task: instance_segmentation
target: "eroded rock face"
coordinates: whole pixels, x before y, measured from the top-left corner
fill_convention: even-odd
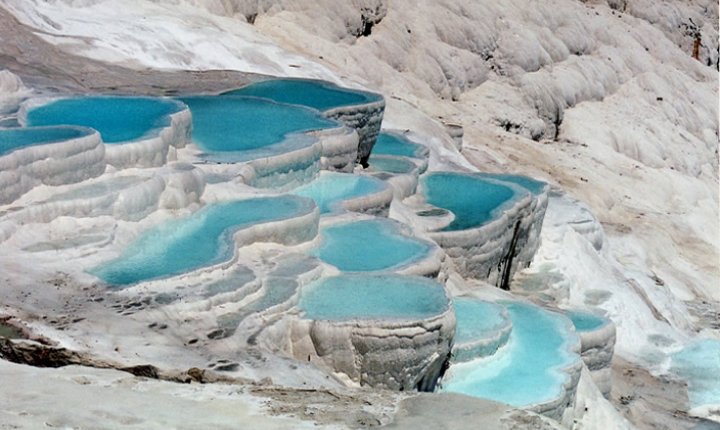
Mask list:
[[[547,204],[547,189],[537,196],[528,194],[516,200],[513,206],[504,212],[499,218],[475,228],[455,231],[440,231],[430,232],[429,236],[439,244],[455,262],[458,269],[464,276],[485,280],[503,289],[509,289],[510,281],[517,270],[528,266],[540,244],[540,233]]]
[[[449,359],[455,327],[455,314],[449,309],[442,314],[425,320],[405,321],[321,321],[299,320],[293,324],[293,352],[297,359],[317,362],[335,372],[344,374],[353,381],[362,385],[404,391],[412,390],[433,391],[438,380],[444,372]]]
[[[578,335],[581,341],[581,356],[583,361],[588,368],[592,378],[598,388],[606,398],[609,398],[612,386],[612,361],[616,337],[616,328],[614,323],[607,319],[605,324],[593,330],[587,331],[578,330]]]
[[[444,285],[423,277],[385,274],[351,274],[332,277],[303,287],[298,307],[302,312],[288,318],[280,336],[274,336],[276,344],[284,344],[286,353],[300,360],[311,362],[343,379],[357,384],[403,391],[413,390],[433,391],[439,378],[443,375],[448,365],[456,327],[455,311]],[[415,296],[410,297],[408,292],[415,292]]]
[[[357,155],[357,161],[364,167],[368,167],[368,159],[380,131],[382,121],[385,107],[385,100],[381,100],[359,105],[338,107],[324,112],[326,117],[340,121],[347,126],[355,129],[359,136],[359,141]]]
[[[9,71],[5,70],[0,70],[0,114],[3,114],[11,112],[17,109],[21,101],[30,95],[31,91],[27,88],[24,85],[20,78]]]
[[[79,182],[99,176],[106,170],[105,156],[106,152],[98,133],[88,129],[82,129],[86,131],[78,136],[57,142],[21,147],[9,153],[0,154],[0,205],[12,202],[36,186],[43,184],[48,185],[56,185]]]

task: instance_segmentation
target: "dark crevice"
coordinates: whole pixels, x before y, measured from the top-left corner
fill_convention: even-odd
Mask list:
[[[553,123],[555,128],[554,130],[553,141],[558,141],[559,136],[560,132],[560,128],[563,120],[563,110],[559,107],[561,106],[557,106],[556,109],[555,118],[554,116]]]
[[[372,34],[372,30],[375,25],[380,23],[385,16],[386,12],[379,5],[376,9],[367,8],[363,8],[360,10],[361,16],[360,15],[361,22],[359,27],[355,33],[356,38],[364,37],[368,37]]]
[[[501,274],[501,281],[499,287],[504,290],[510,290],[510,279],[512,271],[513,260],[516,255],[516,249],[520,231],[521,221],[517,221],[514,228],[512,240],[511,240],[507,254],[502,258],[498,266]]]
[[[368,21],[364,21],[366,22],[363,22],[363,28],[362,26],[361,36],[366,37],[370,36],[372,31],[372,27],[376,23]]]

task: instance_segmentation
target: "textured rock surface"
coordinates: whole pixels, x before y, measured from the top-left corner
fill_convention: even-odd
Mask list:
[[[357,160],[360,165],[367,166],[367,162],[380,130],[386,101],[382,100],[361,105],[334,108],[324,112],[324,115],[333,119],[339,120],[347,126],[355,129],[359,136]]]
[[[608,320],[605,324],[594,330],[588,331],[577,331],[581,341],[581,356],[583,361],[587,367],[595,384],[603,395],[608,399],[612,388],[612,362],[616,337],[616,328],[614,323]]]
[[[0,155],[0,204],[6,204],[13,201],[36,186],[43,184],[48,185],[58,185],[78,182],[99,176],[106,170],[105,147],[102,143],[99,134],[88,129],[88,135],[50,144],[36,145],[20,148],[4,155]]]
[[[449,310],[443,314],[427,320],[402,322],[382,321],[363,322],[359,321],[338,322],[324,321],[298,321],[293,328],[293,353],[297,359],[317,362],[334,372],[341,373],[361,385],[405,391],[416,390],[432,392],[449,358],[455,323],[453,311]]]
[[[204,176],[200,170],[186,164],[174,164],[151,176],[118,175],[72,187],[63,187],[51,198],[35,203],[31,203],[7,218],[20,223],[34,222],[47,223],[61,216],[82,217],[94,217],[108,215],[121,220],[138,221],[158,209],[180,209],[199,202],[205,186]]]
[[[485,280],[503,289],[508,289],[510,281],[517,269],[529,265],[540,240],[539,235],[546,203],[546,196],[542,195],[537,199],[527,192],[514,201],[511,207],[505,210],[501,216],[481,226],[469,229],[456,231],[436,231],[428,232],[428,236],[438,243],[454,261],[460,273],[475,278]]]

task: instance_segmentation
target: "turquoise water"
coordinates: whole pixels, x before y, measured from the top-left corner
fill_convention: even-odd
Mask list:
[[[323,243],[314,253],[321,260],[336,267],[344,272],[358,272],[384,270],[400,267],[423,258],[432,250],[431,245],[423,241],[401,234],[396,224],[391,221],[378,219],[345,223],[324,228],[321,232]]]
[[[292,196],[283,196],[270,198],[257,198],[213,204],[205,207],[189,217],[171,221],[145,232],[123,252],[119,258],[100,265],[89,272],[111,285],[122,286],[153,279],[163,278],[189,272],[198,268],[222,262],[230,259],[234,252],[233,233],[240,229],[267,222],[290,218],[311,212],[314,207],[310,201]]]
[[[135,176],[121,176],[77,187],[66,192],[55,194],[46,201],[51,202],[66,200],[89,199],[99,197],[113,192],[117,192],[134,185],[139,184],[147,179]]]
[[[309,198],[315,201],[322,214],[340,210],[340,205],[342,201],[373,194],[383,191],[387,186],[383,181],[367,176],[329,172],[323,174],[317,179],[309,184],[305,185],[294,190],[293,194]]]
[[[327,82],[314,80],[294,79],[275,79],[251,84],[242,88],[222,94],[259,97],[273,100],[282,103],[305,106],[322,111],[328,110],[336,107],[363,104],[375,101],[382,100],[382,96],[366,92],[342,88]]]
[[[388,155],[403,156],[415,158],[424,158],[427,151],[423,146],[416,144],[401,136],[394,134],[383,132],[381,132],[378,137],[375,145],[372,150],[372,155]]]
[[[443,384],[442,391],[459,393],[494,400],[517,407],[522,407],[551,400],[560,394],[564,383],[568,377],[561,369],[579,360],[578,356],[568,350],[569,343],[577,341],[575,334],[570,331],[566,325],[566,319],[560,315],[545,311],[536,306],[519,303],[507,303],[506,307],[509,313],[513,326],[509,341],[502,352],[490,358],[452,365],[449,374]]]
[[[52,127],[38,127],[20,128],[0,129],[0,155],[4,155],[22,147],[53,143],[74,139],[92,134],[92,130],[86,128],[63,126],[54,126]]]
[[[397,174],[404,174],[409,173],[416,169],[416,165],[410,161],[398,157],[378,156],[372,155],[369,159],[369,166],[374,170]]]
[[[547,184],[544,182],[533,179],[525,176],[508,174],[477,173],[480,176],[498,180],[513,183],[526,189],[536,195],[540,194],[544,189]]]
[[[597,329],[601,327],[608,322],[602,317],[586,312],[571,311],[566,313],[566,316],[571,320],[577,331],[581,332],[586,331],[592,331]]]
[[[455,215],[455,219],[443,230],[448,231],[463,230],[480,226],[493,219],[498,209],[511,201],[516,195],[515,191],[509,187],[500,184],[489,182],[478,175],[447,172],[427,174],[423,179],[423,188],[427,203],[450,211]]]
[[[296,106],[285,105],[251,97],[196,96],[180,99],[189,106],[193,116],[193,140],[205,151],[213,153],[229,153],[262,149],[282,142],[288,134],[314,130],[338,127],[338,123],[325,118],[317,112]],[[313,141],[306,139],[308,143]]]
[[[446,311],[449,303],[441,284],[423,277],[395,275],[344,275],[322,279],[306,287],[302,294],[299,306],[304,312],[306,318],[318,320],[381,319],[422,319],[434,316]]]
[[[672,355],[671,371],[687,381],[689,399],[692,408],[709,405],[720,405],[720,341],[712,339],[703,339],[690,344],[680,351]]]
[[[502,307],[497,304],[475,299],[461,298],[456,298],[454,302],[457,322],[455,338],[455,344],[471,342],[480,338],[485,338],[497,331],[497,329],[505,324],[505,319],[502,314]]]
[[[298,284],[296,280],[279,277],[268,277],[264,282],[264,289],[260,292],[260,297],[238,310],[220,315],[217,319],[218,325],[223,329],[225,333],[217,338],[225,338],[234,334],[238,326],[243,320],[251,315],[264,311],[272,307],[285,302],[291,298],[296,292],[298,288]]]
[[[110,144],[135,140],[145,136],[159,128],[169,125],[169,115],[177,112],[183,109],[182,104],[170,99],[159,98],[94,96],[62,99],[31,109],[27,115],[27,126],[57,125],[75,125],[93,128],[100,133],[104,142]]]

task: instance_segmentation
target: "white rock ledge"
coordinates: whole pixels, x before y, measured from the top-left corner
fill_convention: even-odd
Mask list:
[[[220,153],[203,153],[198,150],[191,154],[181,154],[183,160],[203,165],[203,170],[208,170],[229,180],[239,178],[242,183],[259,188],[270,188],[289,189],[307,183],[317,176],[319,170],[332,170],[344,172],[353,172],[357,155],[358,137],[357,132],[353,129],[340,125],[338,127],[301,133],[289,133],[282,142],[254,150]],[[196,161],[202,159],[201,164]]]
[[[451,350],[456,321],[452,306],[441,314],[422,320],[358,320],[336,321],[296,319],[291,326],[292,353],[297,359],[305,361],[309,360],[333,372],[344,374],[351,380],[362,385],[404,391],[416,390],[423,391],[433,391],[437,381],[444,371]]]
[[[616,326],[612,321],[606,318],[602,318],[606,323],[593,330],[576,330],[581,342],[581,358],[587,367],[594,382],[603,395],[608,399],[612,386],[612,361],[616,339]]]
[[[356,130],[359,136],[359,142],[357,154],[357,162],[367,167],[367,162],[373,147],[379,134],[384,113],[385,105],[385,100],[380,96],[380,100],[369,102],[364,104],[336,107],[323,112],[324,116],[340,121],[347,126]]]
[[[183,107],[179,111],[169,115],[169,124],[159,130],[153,136],[123,143],[106,145],[106,162],[117,169],[139,167],[158,167],[166,164],[170,147],[181,148],[191,142],[192,120],[190,110],[180,102],[176,102]]]
[[[494,327],[493,330],[484,333],[484,336],[479,336],[471,341],[460,343],[456,341],[452,350],[452,357],[451,361],[454,363],[470,361],[482,357],[487,357],[493,355],[502,347],[507,344],[512,330],[512,322],[507,311],[504,307],[498,306],[502,308],[501,312],[503,319],[502,323]]]
[[[521,186],[509,182],[486,179],[486,181],[500,183],[515,190],[516,196],[503,211],[500,216],[478,227],[463,230],[447,231],[430,231],[426,234],[442,247],[453,260],[459,272],[464,276],[486,281],[504,289],[509,289],[509,284],[517,269],[529,266],[540,244],[540,234],[547,205],[549,188],[545,186],[542,192],[536,195]]]
[[[359,141],[359,135],[355,129],[348,127],[344,127],[339,129],[327,129],[309,132],[320,140],[322,147],[322,156],[320,164],[320,169],[325,170],[352,173],[354,168],[357,157]]]
[[[105,148],[98,133],[91,129],[79,128],[86,131],[85,135],[75,138],[58,142],[20,147],[4,155],[0,155],[0,204],[7,204],[12,202],[36,186],[43,184],[53,186],[80,182],[100,175],[106,170],[105,155]]]
[[[363,213],[378,216],[387,217],[389,213],[389,209],[393,199],[393,188],[386,184],[386,186],[381,190],[375,193],[346,200],[340,202],[340,206],[347,211]]]
[[[413,195],[416,193],[420,175],[426,171],[429,162],[425,159],[419,159],[401,156],[385,155],[379,155],[374,157],[393,160],[394,159],[405,161],[415,166],[413,169],[406,173],[396,173],[379,170],[374,170],[371,165],[369,171],[375,177],[387,181],[393,187],[395,199],[401,200]]]

